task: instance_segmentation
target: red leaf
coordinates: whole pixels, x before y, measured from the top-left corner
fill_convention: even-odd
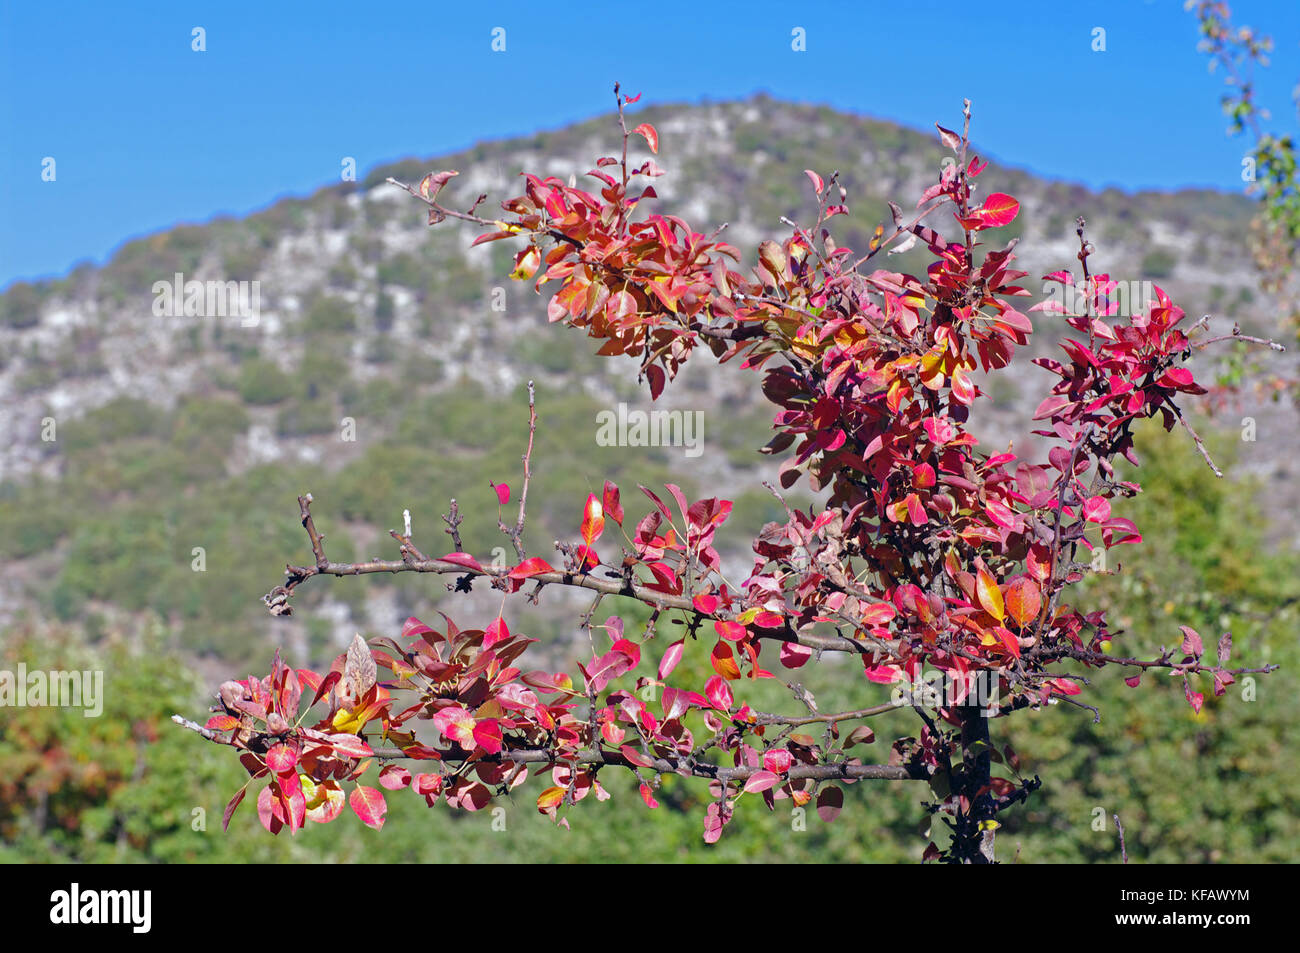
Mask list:
[[[994,633],[1000,641],[1003,648],[1012,656],[1018,658],[1020,657],[1020,649],[1018,641],[1014,634],[1009,630],[1003,626],[998,626],[994,629]]]
[[[844,800],[842,789],[832,785],[823,788],[817,797],[816,810],[819,817],[823,822],[829,823],[835,820],[838,816],[842,809]]]
[[[652,790],[648,784],[642,783],[639,788],[640,793],[647,806],[652,809],[657,808],[659,805],[657,801],[653,796]]]
[[[620,501],[620,492],[618,486],[607,479],[603,487],[602,504],[604,513],[621,526],[624,518],[624,511]]]
[[[715,646],[711,654],[711,663],[716,672],[727,680],[733,680],[740,677],[740,671],[731,648],[725,641],[719,641]]]
[[[516,579],[525,579],[542,573],[555,572],[554,568],[543,559],[539,557],[532,557],[519,564],[510,571],[509,578]]]
[[[821,176],[811,170],[806,169],[805,172],[814,186],[816,193],[820,196],[824,188],[824,183]]]
[[[716,595],[710,594],[698,594],[693,598],[692,602],[695,609],[700,612],[706,614],[711,614],[716,610],[719,603],[719,599]]]
[[[590,548],[603,532],[605,522],[602,503],[594,494],[590,494],[584,510],[584,515],[581,527],[581,535],[586,545]]]
[[[224,833],[227,829],[235,811],[246,795],[247,787],[240,789],[232,798],[228,803],[223,813],[222,824],[222,829]]]
[[[715,629],[721,637],[730,641],[742,641],[748,634],[747,629],[741,624],[732,620],[716,620],[714,624]]]
[[[510,633],[507,624],[503,618],[497,617],[485,628],[482,649],[489,649],[494,645],[509,639]]]
[[[631,763],[639,767],[643,767],[648,768],[654,766],[654,761],[646,756],[641,751],[629,744],[630,745],[624,745],[619,749],[621,754]]]
[[[1016,218],[1019,210],[1019,203],[1012,197],[1003,193],[992,193],[988,197],[983,206],[975,213],[980,219],[984,227],[998,227],[1007,225]]]
[[[651,364],[645,370],[645,374],[650,386],[652,399],[656,399],[662,394],[666,381],[665,371],[657,365]]]
[[[1037,618],[1042,602],[1041,593],[1037,584],[1027,577],[1022,576],[1009,582],[1005,595],[1005,607],[1018,624],[1025,626]]]
[[[1064,695],[1071,696],[1076,695],[1081,693],[1082,689],[1079,685],[1065,678],[1057,678],[1050,681],[1048,684],[1052,691]]]
[[[501,730],[498,720],[494,718],[489,718],[477,722],[473,730],[473,740],[477,746],[488,754],[496,754],[501,751],[503,742]]]
[[[471,248],[486,243],[513,237],[517,232],[506,230],[501,230],[490,233],[486,233],[477,237],[471,243]],[[430,214],[432,225],[435,221],[433,217],[435,213],[432,210]]]
[[[474,557],[466,553],[460,552],[452,552],[441,558],[443,561],[448,562],[478,571],[482,571],[483,567]]]
[[[374,788],[358,785],[349,796],[349,804],[354,811],[364,824],[377,830],[383,827],[387,807],[385,800],[381,792]]]
[[[496,493],[500,504],[504,505],[508,503],[510,498],[510,487],[504,483],[499,484],[489,483]]]
[[[657,154],[658,148],[658,134],[654,127],[648,123],[642,123],[633,130],[633,133],[642,135],[646,140],[653,153]]]

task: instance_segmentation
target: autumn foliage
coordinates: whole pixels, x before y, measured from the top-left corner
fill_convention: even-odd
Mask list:
[[[500,522],[519,558],[500,570],[459,549],[431,559],[400,533],[401,560],[331,564],[310,521],[310,496],[300,501],[317,565],[293,568],[267,601],[282,613],[295,586],[317,574],[416,571],[455,575],[459,590],[478,583],[508,594],[568,585],[636,599],[681,624],[681,637],[627,631],[617,614],[592,624],[598,650],[567,674],[533,670],[525,661],[531,640],[498,618],[464,629],[448,615],[408,621],[396,638],[357,639],[324,675],[275,661],[267,677],[225,682],[205,736],[238,749],[251,778],[225,814],[253,789],[261,822],[272,832],[336,819],[346,805],[367,825],[382,826],[387,792],[473,811],[540,774],[537,808],[563,823],[566,806],[589,795],[604,799],[603,772],[631,770],[651,810],[662,774],[692,775],[710,787],[703,837],[716,841],[743,796],[814,807],[829,820],[843,805],[842,785],[877,779],[929,781],[932,813],[948,823],[952,837],[924,848],[927,859],[991,861],[996,817],[1038,787],[989,737],[997,719],[1080,695],[1088,669],[1123,664],[1135,688],[1146,669],[1163,669],[1183,679],[1189,704],[1200,709],[1202,672],[1220,694],[1244,669],[1229,669],[1230,637],[1224,633],[1211,660],[1198,633],[1183,627],[1179,650],[1146,660],[1123,657],[1105,615],[1067,600],[1097,551],[1140,542],[1140,529],[1112,507],[1141,488],[1116,474],[1118,457],[1133,462],[1133,425],[1153,416],[1168,430],[1184,422],[1179,400],[1205,392],[1184,364],[1197,347],[1179,309],[1162,290],[1134,314],[1120,314],[1111,276],[1090,269],[1093,250],[1080,229],[1079,269],[1045,276],[1071,292],[1031,307],[1013,246],[996,238],[1020,211],[1014,197],[977,189],[986,162],[969,152],[969,106],[962,134],[938,128],[952,159],[908,214],[895,205],[868,248],[853,250],[835,242],[835,219],[850,214],[847,192],[828,170],[807,172],[814,220],[760,246],[751,269],[721,236],[651,210],[661,169],[654,157],[629,161],[629,144],[659,154],[659,134],[646,122],[628,130],[621,96],[622,155],[596,159],[591,190],[525,172],[522,193],[502,202],[499,220],[444,205],[455,172],[440,172],[405,188],[428,206],[430,225],[451,217],[483,226],[480,242],[522,241],[512,274],[545,297],[549,320],[584,331],[604,356],[630,356],[656,399],[700,348],[752,371],[776,411],[766,452],[781,458],[780,483],[827,491],[826,502],[757,532],[750,575],[735,586],[724,580],[714,538],[732,503],[642,488],[641,513],[630,514],[614,484],[575,505],[575,534],[551,560],[525,554],[523,501],[516,525]],[[967,426],[985,399],[975,374],[1006,369],[1034,331],[1033,312],[1074,329],[1061,358],[1034,361],[1057,378],[1028,425],[1050,447],[1042,460],[982,449]],[[756,712],[744,701],[748,682],[814,663],[825,652],[851,652],[862,666],[862,710],[812,716]],[[853,751],[875,737],[866,723],[897,684],[914,684],[936,671],[955,689],[934,708],[915,707],[920,729],[873,763]],[[923,276],[873,266],[882,250],[920,243],[932,258]],[[677,678],[678,662],[699,652],[714,672],[700,685]],[[996,686],[996,704],[969,695],[976,676]],[[495,485],[504,508],[512,490]]]

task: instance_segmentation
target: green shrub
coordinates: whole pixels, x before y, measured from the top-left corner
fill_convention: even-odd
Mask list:
[[[1170,277],[1173,273],[1178,261],[1177,256],[1171,251],[1164,249],[1154,249],[1143,257],[1141,267],[1143,275],[1153,279],[1162,279]]]
[[[317,435],[334,431],[338,428],[340,419],[334,408],[333,400],[319,398],[291,404],[280,411],[277,416],[277,431],[279,435],[288,437]]]
[[[356,318],[353,305],[340,298],[326,296],[316,299],[307,311],[304,330],[309,334],[320,332],[347,332],[354,331],[356,327]]]
[[[241,398],[247,403],[258,405],[274,404],[288,397],[293,391],[293,379],[272,362],[264,359],[257,359],[245,363],[241,366],[238,379],[238,388]]]
[[[20,281],[14,283],[0,298],[0,326],[18,329],[33,327],[39,323],[42,296],[34,286],[27,282]]]

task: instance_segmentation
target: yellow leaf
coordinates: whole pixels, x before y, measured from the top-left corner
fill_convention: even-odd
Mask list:
[[[562,801],[564,796],[564,789],[557,786],[553,786],[544,790],[537,798],[537,804],[539,812],[545,812],[557,808]]]
[[[1001,623],[1005,617],[1005,609],[1002,594],[993,576],[986,570],[981,568],[978,572],[976,587],[976,592],[980,605]]]
[[[349,734],[355,734],[364,726],[365,722],[361,716],[365,713],[350,710],[345,708],[340,708],[334,715],[331,722],[333,728],[337,731]]]

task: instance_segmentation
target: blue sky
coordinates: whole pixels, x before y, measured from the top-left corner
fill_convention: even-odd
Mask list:
[[[388,159],[450,151],[482,140],[560,126],[608,111],[614,79],[649,102],[741,98],[760,90],[791,100],[821,103],[926,129],[936,120],[955,126],[963,96],[973,99],[975,140],[993,158],[1055,178],[1129,189],[1199,186],[1239,189],[1244,140],[1229,140],[1218,104],[1222,82],[1196,50],[1196,24],[1180,0],[933,2],[765,3],[517,3],[151,2],[0,2],[0,288],[17,278],[62,274],[81,259],[101,262],[124,240],[184,222],[202,222],[219,213],[241,214],[339,180],[342,157],[355,156],[360,173]],[[1237,0],[1234,18],[1272,35],[1278,45],[1271,68],[1257,77],[1261,101],[1273,107],[1276,127],[1296,130],[1292,90],[1300,79],[1300,2]],[[794,27],[806,29],[806,53],[790,49]],[[491,50],[493,27],[505,28],[506,52]],[[1106,52],[1091,50],[1093,28],[1106,30]],[[42,160],[55,158],[56,181],[41,181]],[[191,50],[193,28],[205,30],[206,52]]]

